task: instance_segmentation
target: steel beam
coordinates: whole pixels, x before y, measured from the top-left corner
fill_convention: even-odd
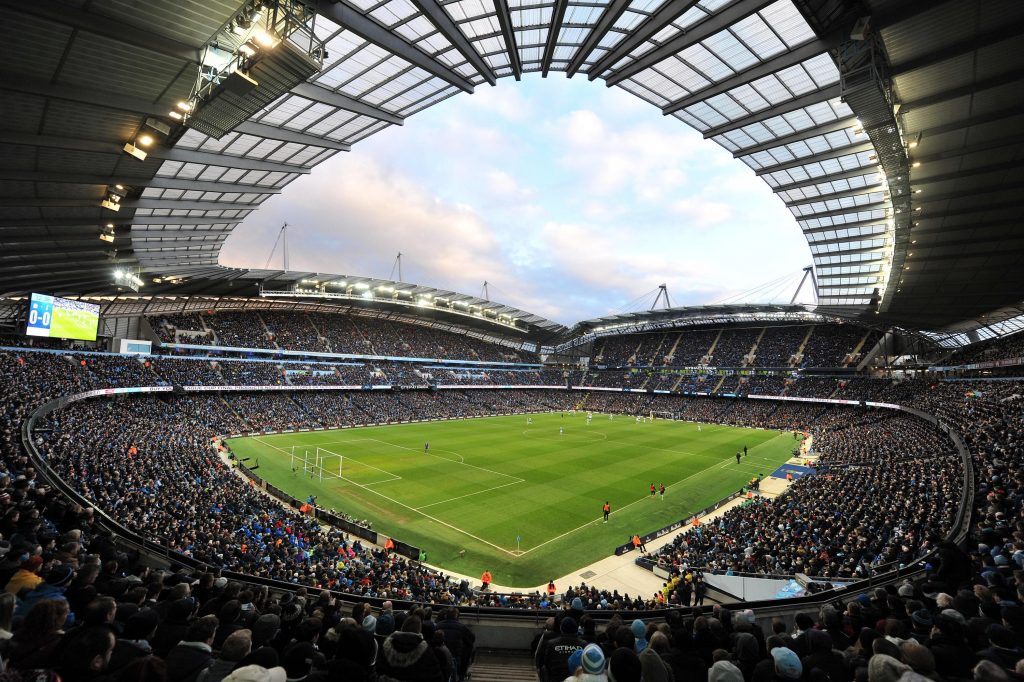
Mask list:
[[[172,216],[162,216],[154,217],[134,217],[129,220],[115,221],[108,217],[86,218],[19,219],[0,218],[0,229],[20,230],[26,228],[32,228],[90,227],[97,227],[112,222],[123,224],[142,225],[203,225],[240,223],[243,218]]]
[[[860,168],[852,170],[845,171],[828,175],[778,186],[772,189],[773,193],[778,193],[782,192],[832,181],[848,179],[874,174],[884,178],[884,174],[877,170],[872,170],[864,168]]]
[[[812,198],[808,198],[784,202],[787,208],[791,208],[804,205],[831,200],[847,198],[882,191],[885,187],[880,183],[876,183],[864,187],[825,194]]]
[[[836,84],[814,91],[748,115],[735,121],[712,128],[703,133],[704,139],[742,128],[753,123],[794,111],[810,105],[840,97],[840,83]]]
[[[588,72],[588,79],[593,81],[608,69],[667,26],[692,8],[699,0],[678,0],[665,3],[646,20],[633,30],[611,50],[598,60]]]
[[[568,0],[555,0],[555,5],[552,13],[552,17],[548,35],[544,51],[542,57],[542,77],[546,78],[549,72],[557,42],[558,37],[561,31],[562,25],[567,7]]]
[[[912,71],[929,67],[943,62],[950,59],[972,53],[983,47],[995,44],[1018,36],[1024,32],[1024,19],[1003,24],[999,24],[995,29],[976,34],[952,44],[940,46],[934,51],[890,66],[889,72],[892,77],[898,77]]]
[[[660,62],[748,17],[776,1],[774,0],[744,0],[726,6],[725,8],[701,22],[678,34],[660,46],[646,52],[638,58],[617,70],[605,80],[608,86],[614,85]],[[677,3],[682,6],[687,3]]]
[[[912,177],[911,182],[912,187],[942,182],[959,180],[966,177],[1007,171],[1018,170],[1024,167],[1024,160],[1019,160],[986,166],[982,166],[954,172],[918,178]]]
[[[510,14],[509,6],[507,0],[494,0],[494,4],[498,21],[505,44],[513,74],[516,81],[521,79],[522,71],[522,67]]]
[[[570,62],[567,71],[567,77],[574,76],[607,33],[629,5],[631,0],[612,0]]]
[[[824,40],[815,39],[789,51],[781,53],[755,66],[736,73],[731,77],[670,103],[662,108],[663,115],[668,115],[699,102],[760,79],[787,68],[794,66],[828,51],[829,47]]]
[[[1024,70],[1014,69],[988,78],[977,80],[960,87],[941,90],[931,95],[901,103],[900,114],[902,116],[911,111],[967,96],[993,88],[1015,83],[1024,79]]]
[[[168,113],[174,107],[173,103],[158,104],[148,100],[110,92],[97,88],[88,88],[33,80],[20,73],[2,71],[0,75],[0,89],[10,91],[57,99],[111,109],[136,113],[141,117],[147,115],[168,119]]]
[[[440,7],[436,0],[412,0],[413,4],[428,18],[433,25],[477,71],[493,87],[496,83],[496,78],[493,71],[473,46],[444,9]]]
[[[326,104],[356,114],[369,117],[395,125],[404,125],[404,117],[400,116],[341,93],[330,90],[316,83],[306,82],[297,85],[291,89],[291,93],[315,102]]]
[[[222,193],[247,193],[280,194],[283,189],[249,184],[236,184],[163,177],[158,176],[151,178],[124,176],[110,176],[79,174],[66,174],[46,172],[0,169],[0,180],[8,180],[41,183],[111,186],[121,184],[130,187],[142,187],[168,189],[193,190]]]
[[[826,151],[820,153],[771,166],[764,167],[755,171],[756,176],[761,176],[776,172],[788,170],[827,160],[868,151],[875,151],[871,141],[865,141]]]
[[[82,10],[82,5],[68,3],[61,0],[49,0],[45,2],[24,2],[20,0],[0,0],[0,5],[19,13],[28,14],[51,22],[138,47],[160,54],[182,60],[196,63],[200,63],[202,46],[192,46],[172,39],[158,33],[152,32],[136,24],[129,24],[114,18],[95,12]],[[225,21],[230,15],[224,14]]]
[[[310,173],[311,167],[286,164],[179,148],[168,148],[156,146],[146,150],[150,158],[171,160],[247,170],[261,170],[305,174]],[[67,138],[6,131],[0,133],[0,143],[23,145],[111,154],[115,155],[124,154],[122,146],[116,143],[74,138]]]
[[[424,71],[469,93],[473,93],[474,87],[470,82],[401,38],[399,33],[390,31],[344,2],[319,2],[318,7],[319,13],[369,42],[392,53]]]
[[[792,134],[740,149],[732,153],[734,158],[739,158],[754,153],[765,151],[815,137],[821,136],[854,127],[857,119],[847,118],[802,130]]]
[[[136,209],[140,208],[155,209],[198,210],[253,210],[259,207],[259,203],[238,203],[223,201],[184,200],[143,198],[135,200],[127,199],[119,203],[123,209]],[[99,199],[19,197],[15,198],[0,198],[0,207],[83,208],[100,208]],[[131,222],[131,218],[118,221],[119,213],[111,212],[103,214],[108,222]]]
[[[243,121],[232,130],[236,132],[279,141],[319,147],[341,151],[351,151],[351,145],[297,131],[250,121]]]
[[[1017,105],[1012,107],[946,123],[917,131],[906,129],[906,134],[910,139],[920,135],[923,140],[929,137],[960,130],[977,125],[982,125],[1024,114],[1024,105]]]
[[[800,228],[803,235],[814,234],[840,229],[858,228],[882,224],[885,224],[886,218],[879,218],[847,223],[840,225],[830,225],[813,228]],[[798,217],[798,220],[803,219]]]
[[[921,164],[957,158],[972,154],[996,149],[998,150],[1009,149],[1024,143],[1024,134],[1010,137],[1003,137],[947,150],[930,154],[917,155],[911,154],[912,162]]]
[[[887,207],[891,205],[889,200],[882,200],[859,206],[853,206],[845,208],[796,216],[794,217],[799,221],[841,216],[867,210],[875,210],[879,208]],[[848,225],[834,225],[831,229],[843,229]],[[872,222],[884,221],[884,219],[879,219]]]

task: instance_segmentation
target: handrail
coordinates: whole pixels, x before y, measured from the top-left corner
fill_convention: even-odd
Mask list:
[[[169,386],[97,389],[52,399],[35,408],[21,426],[21,439],[28,455],[42,477],[78,504],[94,510],[102,525],[128,544],[140,550],[163,557],[170,562],[192,569],[214,570],[230,579],[286,592],[309,586],[293,584],[278,580],[229,571],[207,564],[155,542],[127,528],[81,495],[61,478],[38,449],[31,436],[35,424],[40,418],[79,400],[123,394],[166,392],[174,390]],[[813,604],[825,604],[845,595],[884,585],[920,572],[936,554],[934,550],[901,568],[810,595],[779,600],[766,600],[742,603],[745,608],[803,608]],[[957,515],[947,539],[961,545],[967,534],[967,520],[974,498],[974,474],[969,453],[962,439],[956,431],[933,415],[915,409],[897,405],[874,403],[873,406],[902,410],[923,418],[939,427],[953,440],[964,465],[964,489]],[[500,614],[502,618],[536,618],[543,610],[529,609],[459,606],[460,613],[474,614],[480,617]],[[373,603],[377,607],[386,600],[362,595],[331,590],[339,599]],[[623,613],[644,617],[664,615],[668,609],[657,609]],[[610,610],[589,612],[599,621],[611,616]],[[834,404],[835,400],[802,398],[802,402]],[[415,603],[392,599],[401,608],[412,607]]]

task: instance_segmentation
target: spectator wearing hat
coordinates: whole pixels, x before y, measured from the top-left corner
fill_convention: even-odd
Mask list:
[[[44,564],[42,558],[38,556],[31,556],[22,562],[17,570],[6,584],[5,591],[17,596],[22,590],[32,590],[42,583],[44,579],[38,574]]]
[[[977,659],[975,653],[968,645],[964,636],[963,629],[965,622],[962,615],[957,611],[950,609],[945,609],[934,619],[932,632],[927,646],[931,651],[936,662],[936,668],[949,677],[966,679],[971,677],[971,670]]]
[[[604,653],[597,644],[588,644],[582,651],[580,658],[580,670],[579,674],[573,674],[566,678],[564,682],[608,682],[609,678],[606,672],[606,661]]]
[[[1024,655],[1017,644],[1016,638],[1012,630],[1000,624],[994,624],[987,627],[986,634],[990,645],[978,653],[979,659],[991,661],[1008,670],[1013,670],[1018,662]]]
[[[634,646],[636,653],[640,653],[648,646],[648,641],[646,638],[646,625],[641,619],[634,619],[630,626],[630,631],[632,632],[634,639]]]
[[[377,664],[377,668],[380,682],[444,682],[441,668],[437,656],[432,652],[428,643],[423,640],[421,632],[421,621],[418,616],[412,615],[406,618],[400,631],[395,632],[384,641]]]
[[[57,564],[47,572],[45,581],[39,584],[33,589],[27,592],[23,592],[21,605],[16,609],[15,616],[24,616],[32,606],[40,601],[47,600],[62,601],[60,602],[68,603],[64,593],[74,577],[74,571],[70,566]],[[70,628],[75,623],[75,614],[70,609],[70,604],[67,619],[64,625],[65,628]]]
[[[822,671],[833,682],[849,682],[852,678],[849,670],[844,663],[844,659],[841,653],[833,648],[833,642],[831,637],[827,632],[820,630],[810,630],[807,634],[807,641],[809,648],[809,653],[801,659],[801,667],[809,674],[816,669]]]
[[[743,672],[731,661],[727,660],[719,660],[715,661],[708,672],[708,682],[744,682]]]
[[[788,681],[800,679],[803,674],[803,667],[800,660],[794,651],[785,647],[777,647],[771,650],[771,655],[773,663],[774,679]]]
[[[885,654],[875,654],[870,659],[868,665],[868,679],[872,682],[897,682],[905,673],[912,672],[912,669],[898,660],[898,658]]]
[[[258,665],[247,665],[232,672],[223,682],[286,682],[287,676],[285,668],[277,666],[269,668]]]
[[[544,640],[535,657],[535,661],[538,672],[538,676],[541,682],[558,682],[573,672],[569,667],[568,661],[574,652],[582,650],[588,643],[578,636],[578,626],[576,620],[570,616],[566,616],[561,621],[559,628],[560,634],[554,637],[550,637]]]
[[[927,646],[931,636],[931,632],[934,624],[931,612],[923,608],[915,611],[911,615],[911,623],[912,629],[910,634],[910,638],[922,645]]]

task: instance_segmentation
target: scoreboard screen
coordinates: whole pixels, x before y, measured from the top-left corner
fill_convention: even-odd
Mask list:
[[[26,335],[46,337],[95,341],[97,336],[99,316],[99,305],[41,294],[31,294],[26,331]]]

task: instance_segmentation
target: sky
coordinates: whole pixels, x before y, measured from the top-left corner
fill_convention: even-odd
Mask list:
[[[650,308],[659,284],[666,284],[674,306],[720,302],[787,275],[793,284],[774,299],[789,301],[802,268],[811,263],[810,251],[792,216],[753,171],[685,124],[621,89],[556,74],[547,79],[525,74],[522,83],[503,78],[496,87],[479,86],[473,95],[459,94],[384,130],[324,162],[261,205],[229,238],[220,254],[222,265],[263,268],[283,222],[288,222],[290,270],[390,278],[396,255],[402,252],[402,280],[479,296],[487,280],[491,299],[567,324],[613,313]],[[279,249],[270,267],[282,267]],[[766,301],[765,294],[742,299]]]

